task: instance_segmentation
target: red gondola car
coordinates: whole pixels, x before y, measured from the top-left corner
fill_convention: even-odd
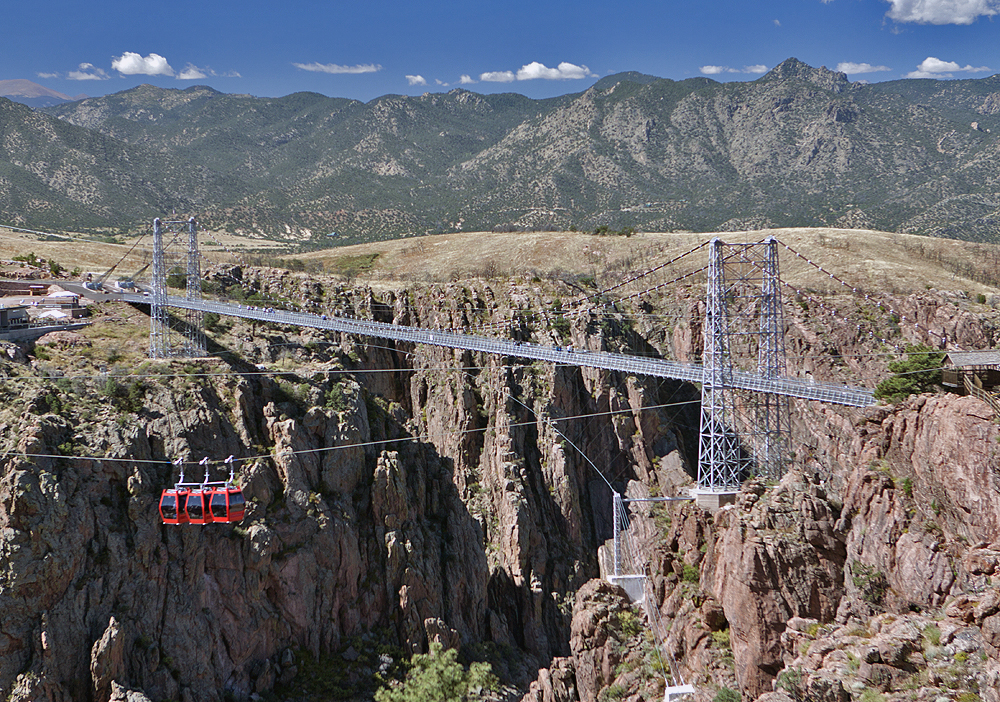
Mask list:
[[[245,499],[240,488],[228,483],[214,483],[202,485],[208,517],[210,522],[225,523],[236,523],[241,522],[245,514]]]
[[[227,481],[209,482],[208,458],[202,460],[201,464],[206,466],[204,483],[185,483],[183,467],[181,467],[180,480],[174,487],[162,491],[159,506],[161,520],[166,524],[191,524],[202,525],[212,523],[238,523],[245,517],[246,503],[241,488],[233,484],[234,474],[232,464],[234,459],[231,455],[226,461],[230,466],[230,475]],[[182,466],[181,460],[177,460],[174,465]]]
[[[211,522],[210,514],[206,508],[205,491],[199,487],[191,491],[188,496],[185,510],[187,517],[186,523],[201,525],[206,524]]]
[[[166,489],[162,492],[159,505],[160,516],[164,524],[179,524],[187,522],[186,504],[189,491],[183,487],[179,489],[175,486],[174,488]]]

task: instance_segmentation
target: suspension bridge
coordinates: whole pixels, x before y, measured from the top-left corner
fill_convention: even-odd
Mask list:
[[[702,392],[698,479],[699,502],[714,509],[732,500],[742,481],[751,473],[778,480],[785,471],[790,398],[853,407],[865,407],[874,403],[872,390],[786,377],[777,239],[730,245],[716,238],[708,243],[707,291],[702,364],[529,342],[452,330],[427,328],[208,299],[203,296],[195,219],[181,222],[154,221],[151,285],[147,292],[101,292],[97,298],[150,306],[150,356],[157,358],[205,356],[204,315],[210,313],[261,322],[413,344],[417,344],[697,383]],[[630,536],[626,503],[635,502],[613,493],[614,522],[613,567],[607,578],[626,587],[634,601],[646,604],[647,617],[659,642],[669,634],[651,603],[645,562]],[[164,232],[188,233],[185,295],[167,295]],[[673,660],[668,661],[674,683],[666,688],[666,700],[695,691],[681,680]],[[184,311],[180,345],[171,342],[170,308]],[[641,274],[601,292],[607,293],[641,278]],[[750,368],[740,367],[739,358],[754,357]],[[593,310],[582,308],[572,314],[594,314]],[[661,269],[692,251],[657,267]],[[657,501],[691,498],[652,498]]]
[[[263,322],[412,344],[418,344],[697,383],[703,394],[698,479],[701,496],[710,496],[705,505],[718,507],[719,495],[732,495],[749,473],[777,479],[784,473],[789,398],[853,407],[864,407],[875,403],[870,389],[822,383],[786,376],[777,247],[775,238],[748,244],[727,244],[717,239],[709,243],[707,302],[705,319],[703,365],[613,352],[581,349],[473,334],[469,332],[426,328],[208,299],[202,296],[196,221],[192,218],[185,221],[154,221],[151,281],[149,292],[105,292],[100,298],[150,305],[150,356],[156,358],[204,356],[206,352],[202,318],[209,313]],[[164,234],[187,234],[185,296],[167,294]],[[185,323],[179,346],[171,341],[170,308],[183,310]],[[757,355],[755,368],[740,368],[735,360],[750,353]],[[701,248],[697,248],[652,269],[659,270]],[[608,289],[614,290],[647,274],[641,274]]]

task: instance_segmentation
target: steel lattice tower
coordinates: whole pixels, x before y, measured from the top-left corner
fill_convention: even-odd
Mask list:
[[[169,228],[187,226],[188,236],[188,248],[186,264],[186,301],[201,301],[200,261],[197,243],[197,224],[192,216],[188,221],[163,221],[158,218],[154,219],[151,304],[150,358],[167,358],[172,356],[189,357],[205,356],[206,344],[203,326],[204,314],[199,310],[187,310],[185,318],[185,325],[183,330],[184,342],[179,348],[172,347],[169,319],[167,310],[166,261],[163,233]]]
[[[749,371],[765,380],[784,377],[786,369],[783,338],[784,326],[781,310],[776,239],[769,238],[762,242],[751,244],[727,244],[718,239],[711,241],[704,334],[704,364],[698,482],[701,489],[716,492],[735,491],[748,476],[756,475],[777,480],[784,474],[789,411],[788,397],[736,389],[732,381],[734,371]]]
[[[153,249],[152,266],[150,324],[150,347],[149,354],[151,358],[167,358],[170,354],[170,333],[167,306],[166,279],[163,239],[163,223],[159,218],[155,218],[153,224]]]
[[[188,243],[186,281],[186,301],[200,301],[202,297],[200,259],[197,241],[197,227],[195,218],[191,217],[188,221]],[[189,308],[186,312],[186,319],[185,340],[181,354],[188,357],[197,357],[206,355],[206,338],[204,332],[204,311]]]

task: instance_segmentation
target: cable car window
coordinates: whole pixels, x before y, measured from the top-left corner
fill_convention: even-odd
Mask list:
[[[204,513],[202,498],[202,494],[190,494],[187,503],[187,513],[192,520],[196,520],[203,519]]]
[[[175,495],[167,494],[161,498],[161,512],[164,519],[169,519],[173,520],[177,518],[177,500]]]
[[[227,504],[226,493],[222,492],[213,492],[211,495],[210,502],[211,514],[213,518],[225,520],[227,516]]]
[[[245,499],[241,491],[237,491],[230,493],[230,506],[232,511],[241,510],[245,508]]]

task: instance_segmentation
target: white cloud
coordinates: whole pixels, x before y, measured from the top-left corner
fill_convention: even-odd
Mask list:
[[[991,16],[1000,14],[1000,1],[996,0],[885,0],[893,6],[887,13],[888,17],[898,22],[908,22],[939,25],[949,24],[966,25],[973,23],[979,16]]]
[[[71,80],[104,80],[109,78],[108,74],[102,69],[96,67],[92,64],[87,62],[78,64],[78,70],[67,73],[67,78]]]
[[[174,71],[165,58],[155,53],[151,53],[145,57],[133,52],[124,52],[123,56],[112,59],[112,68],[124,75],[148,75],[152,76],[161,75],[174,76]]]
[[[550,80],[573,80],[596,76],[588,67],[567,62],[561,62],[555,68],[550,68],[537,61],[522,66],[517,72],[511,71],[491,71],[480,74],[479,80],[485,82],[509,82],[541,79]],[[460,80],[460,84],[468,84],[477,82],[471,76],[463,75]]]
[[[776,19],[774,19],[773,22],[776,27],[781,27],[781,25],[780,20]]]
[[[383,67],[379,64],[361,64],[353,66],[348,66],[332,64],[308,63],[310,64],[293,63],[294,66],[302,70],[334,74],[355,74],[372,73],[380,71]]]
[[[428,84],[426,80],[423,76],[419,75],[405,75],[406,78],[410,86],[422,85],[421,86]]]
[[[716,75],[724,73],[735,73],[758,74],[766,73],[768,69],[765,65],[760,64],[756,65],[745,66],[741,69],[732,68],[728,66],[706,65],[699,68],[700,72],[706,75]]]
[[[177,79],[182,80],[199,80],[207,77],[206,69],[201,69],[189,63],[186,66],[184,70],[177,75]]]
[[[875,66],[868,63],[841,62],[837,64],[836,71],[848,74],[858,74],[887,71],[892,70],[888,67],[883,65]]]
[[[516,74],[516,80],[546,79],[551,80],[570,80],[586,78],[595,75],[585,66],[579,66],[566,62],[562,62],[555,68],[549,68],[539,62],[532,62],[521,67]]]
[[[474,84],[478,82],[470,76],[463,74],[460,78],[459,83],[463,85],[470,84]]]
[[[500,82],[505,83],[512,82],[516,79],[514,72],[510,71],[494,71],[492,72],[485,72],[480,75],[480,80],[484,82]]]
[[[35,74],[37,77],[45,79],[51,79],[60,77],[58,73],[51,73],[39,72]]]
[[[975,67],[968,65],[961,67],[957,62],[943,61],[935,57],[927,57],[915,70],[905,75],[904,78],[952,78],[955,72],[985,72],[990,70],[987,66]]]

